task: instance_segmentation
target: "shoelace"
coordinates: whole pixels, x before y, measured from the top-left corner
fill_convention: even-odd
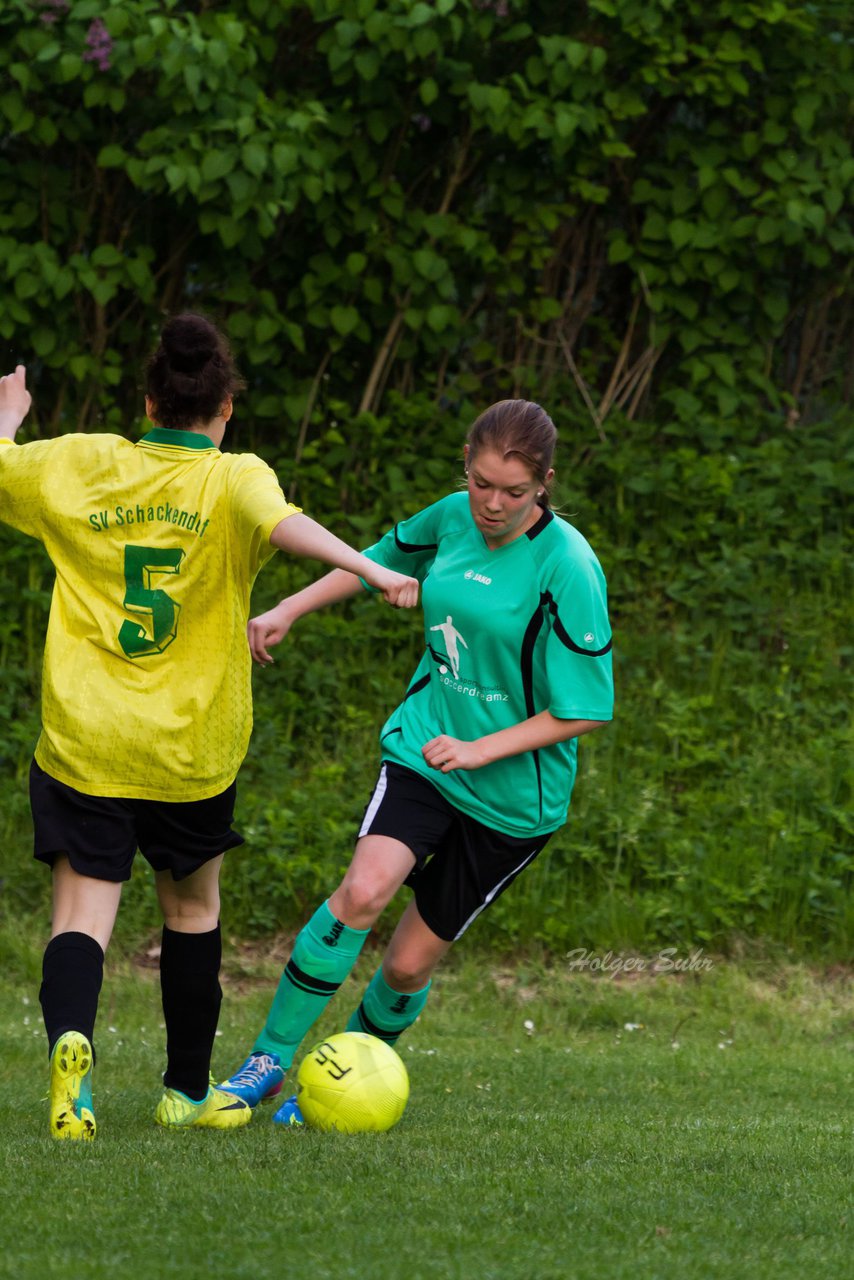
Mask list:
[[[260,1084],[263,1080],[264,1075],[275,1066],[270,1055],[256,1055],[252,1060],[253,1065],[247,1065],[243,1068],[233,1077],[233,1081],[243,1084]]]

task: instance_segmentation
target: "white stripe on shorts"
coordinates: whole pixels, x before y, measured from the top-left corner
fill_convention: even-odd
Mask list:
[[[537,854],[542,846],[538,845],[522,862],[519,866],[509,873],[489,892],[484,901],[465,922],[455,936],[454,941],[458,940],[482,911],[489,905],[509,879],[521,872],[524,868]]]
[[[387,786],[387,767],[383,762],[375,789],[366,811],[362,826],[358,834],[360,838],[369,834],[370,827],[384,797]]]

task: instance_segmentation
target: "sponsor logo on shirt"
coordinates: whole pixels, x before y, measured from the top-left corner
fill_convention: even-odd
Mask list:
[[[453,679],[458,679],[460,658],[459,647],[460,643],[467,650],[468,646],[461,632],[454,626],[452,616],[447,614],[446,620],[430,628],[430,632],[437,632],[441,633],[445,646],[445,653],[440,656],[439,673],[444,676],[449,670]]]
[[[468,651],[469,647],[461,632],[454,625],[452,615],[447,615],[445,621],[430,627],[430,631],[440,633],[444,642],[444,651],[430,645],[430,652],[437,665],[442,684],[456,692],[488,702],[508,702],[508,696],[505,690],[499,687],[482,686],[479,682],[460,676],[460,645]]]
[[[116,506],[111,513],[109,509],[90,513],[88,519],[90,526],[97,532],[109,530],[112,523],[117,527],[128,527],[146,524],[171,524],[195,533],[202,538],[210,523],[210,518],[203,519],[198,511],[191,513],[168,502],[164,502],[157,505]]]
[[[486,585],[491,585],[492,581],[491,577],[486,576],[472,570],[469,570],[465,572],[464,576],[466,580],[471,580]]]

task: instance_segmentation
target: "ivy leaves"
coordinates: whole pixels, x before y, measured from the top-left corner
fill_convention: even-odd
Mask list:
[[[601,434],[608,413],[659,415],[733,414],[825,392],[843,374],[842,322],[850,281],[854,163],[846,112],[852,89],[852,16],[835,5],[787,1],[591,0],[570,10],[549,0],[311,0],[305,4],[217,0],[193,10],[169,0],[15,2],[0,16],[0,277],[4,290],[0,337],[20,350],[31,344],[42,362],[40,404],[54,403],[57,429],[92,417],[122,429],[135,403],[135,387],[117,388],[115,371],[139,364],[163,311],[195,305],[225,319],[253,384],[243,412],[260,419],[283,412],[300,434],[331,400],[375,412],[390,389],[433,389],[447,399],[568,396],[589,409]]]

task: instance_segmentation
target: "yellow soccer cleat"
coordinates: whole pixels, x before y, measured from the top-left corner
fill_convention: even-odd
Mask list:
[[[92,1106],[92,1074],[93,1052],[88,1040],[81,1032],[69,1031],[60,1036],[53,1048],[50,1059],[50,1131],[54,1138],[92,1140],[97,1132]]]
[[[158,1124],[166,1128],[181,1129],[196,1127],[224,1130],[238,1128],[248,1123],[252,1116],[252,1109],[245,1101],[217,1087],[211,1087],[203,1101],[194,1101],[178,1090],[167,1087],[156,1109],[155,1119]]]

